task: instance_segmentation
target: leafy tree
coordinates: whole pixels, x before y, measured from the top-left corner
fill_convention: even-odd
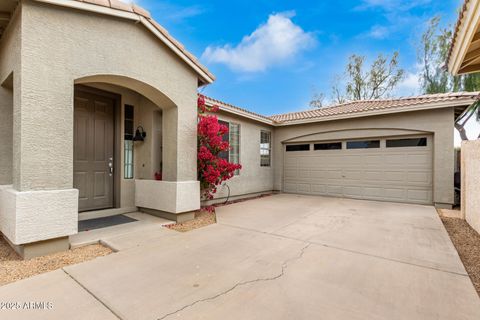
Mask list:
[[[394,52],[391,59],[381,54],[368,66],[366,64],[366,57],[354,54],[350,57],[343,76],[336,76],[332,88],[332,99],[334,103],[343,103],[347,101],[360,100],[379,99],[389,96],[404,76],[404,70],[399,67],[398,58],[398,52]],[[324,98],[321,94],[314,97],[310,103],[312,107],[323,106],[318,97]]]
[[[472,92],[480,90],[480,73],[469,74],[458,76],[454,76],[449,73],[445,64],[447,60],[452,40],[453,35],[451,27],[442,29],[440,27],[440,17],[436,16],[429,21],[428,26],[421,38],[421,44],[418,51],[418,61],[421,66],[421,86],[424,93],[429,94],[453,92],[465,91]],[[464,126],[475,114],[478,122],[479,116],[479,103],[475,103],[467,109],[467,110],[456,122],[455,127],[459,132],[462,140],[468,140]]]
[[[325,96],[323,93],[315,93],[312,99],[309,104],[311,108],[316,109],[321,108],[324,106],[324,102]]]

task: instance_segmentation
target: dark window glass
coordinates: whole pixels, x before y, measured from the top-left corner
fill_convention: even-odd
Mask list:
[[[376,148],[380,148],[380,141],[378,140],[372,140],[370,141],[351,141],[347,142],[347,149],[365,149]]]
[[[218,154],[219,157],[227,161],[229,161],[230,155],[229,156],[229,151],[224,151]],[[223,141],[229,142],[229,134],[227,131],[227,133],[223,135],[222,140]],[[219,120],[219,124],[223,125],[230,129],[229,123],[228,122]]]
[[[286,146],[286,150],[287,152],[302,151],[309,151],[310,149],[310,145],[308,144],[304,144],[300,145],[288,145]]]
[[[342,143],[340,142],[336,142],[338,143],[328,143],[314,144],[314,150],[338,150],[342,149]]]
[[[124,134],[125,140],[132,140],[134,136],[134,107],[130,105],[125,105],[124,114],[124,125],[125,129]]]
[[[411,138],[409,139],[397,139],[387,140],[386,143],[387,148],[408,147],[426,147],[427,145],[427,138]]]

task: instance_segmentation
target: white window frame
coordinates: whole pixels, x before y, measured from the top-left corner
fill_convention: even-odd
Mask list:
[[[231,131],[232,126],[237,126],[238,128],[238,161],[236,162],[232,160],[232,150],[229,151],[229,162],[231,163],[240,164],[241,160],[241,125],[238,123],[232,122],[228,122],[229,124],[229,144],[231,148],[232,146],[232,129]],[[236,170],[234,174],[235,176],[239,176],[240,174],[240,170]]]
[[[272,135],[271,131],[265,130],[261,130],[260,133],[260,167],[267,168],[271,167],[272,165]],[[262,156],[266,156],[263,154],[262,155],[262,151],[268,151],[268,165],[264,165],[262,162]],[[267,134],[268,136],[268,148],[262,147],[263,144],[266,144],[264,143],[262,143],[262,136],[263,134]]]

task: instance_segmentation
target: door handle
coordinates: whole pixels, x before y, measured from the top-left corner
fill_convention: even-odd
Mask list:
[[[109,169],[109,175],[112,176],[114,171],[113,164],[113,158],[110,158],[109,161],[109,165],[108,163]]]

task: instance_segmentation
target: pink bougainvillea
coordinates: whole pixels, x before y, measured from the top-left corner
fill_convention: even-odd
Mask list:
[[[240,170],[242,165],[231,163],[219,156],[221,152],[229,151],[230,147],[228,141],[223,141],[223,136],[228,133],[228,128],[219,123],[217,116],[213,115],[208,115],[205,113],[214,113],[218,111],[218,106],[211,107],[206,105],[204,96],[199,95],[198,102],[198,153],[197,157],[198,167],[198,175],[201,186],[203,199],[213,199],[214,195],[217,191],[217,187],[223,182],[233,177],[236,170]]]

